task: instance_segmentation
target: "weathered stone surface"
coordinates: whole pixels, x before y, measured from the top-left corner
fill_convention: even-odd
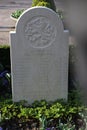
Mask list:
[[[67,99],[68,81],[68,32],[63,30],[63,26],[61,20],[59,19],[57,14],[50,9],[43,7],[36,7],[26,10],[18,21],[16,27],[16,32],[12,32],[10,33],[11,39],[11,55],[12,75],[12,89],[13,101],[26,100],[30,103],[31,103],[35,100],[39,100],[43,99],[50,100],[60,99],[62,98]]]

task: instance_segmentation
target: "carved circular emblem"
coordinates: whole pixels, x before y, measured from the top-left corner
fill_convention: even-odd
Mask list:
[[[56,29],[49,20],[48,18],[41,16],[37,16],[39,17],[34,17],[28,22],[27,23],[25,27],[25,31],[24,29],[25,33],[25,37],[29,42],[32,47],[41,48],[46,47],[53,43],[54,40],[56,36]]]

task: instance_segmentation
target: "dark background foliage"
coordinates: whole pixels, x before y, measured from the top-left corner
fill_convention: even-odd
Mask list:
[[[1,63],[4,67],[6,69],[10,71],[10,46],[6,45],[0,45],[0,65]]]

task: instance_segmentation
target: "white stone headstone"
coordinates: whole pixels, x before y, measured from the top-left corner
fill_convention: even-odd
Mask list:
[[[30,103],[31,103],[36,100],[46,99],[47,101],[52,100],[60,99],[62,98],[67,99],[68,81],[68,32],[63,30],[63,26],[61,21],[56,13],[50,9],[43,7],[35,7],[29,9],[23,13],[23,14],[19,19],[16,26],[16,32],[10,32],[11,42],[11,53],[12,83],[12,91],[13,101],[26,100]]]

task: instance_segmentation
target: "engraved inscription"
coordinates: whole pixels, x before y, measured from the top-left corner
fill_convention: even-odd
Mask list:
[[[24,84],[24,79],[25,71],[24,67],[23,62],[21,59],[17,59],[16,62],[17,62],[15,66],[16,66],[15,70],[16,74],[15,79],[16,83],[14,83],[18,86],[21,86],[21,88]]]
[[[41,47],[46,47],[50,44],[53,43],[54,39],[55,41],[56,33],[56,29],[49,20],[48,18],[41,16],[37,16],[39,17],[34,17],[28,22],[27,23],[25,27],[25,31],[24,29],[25,33],[25,37],[29,42],[32,47],[40,48]]]

